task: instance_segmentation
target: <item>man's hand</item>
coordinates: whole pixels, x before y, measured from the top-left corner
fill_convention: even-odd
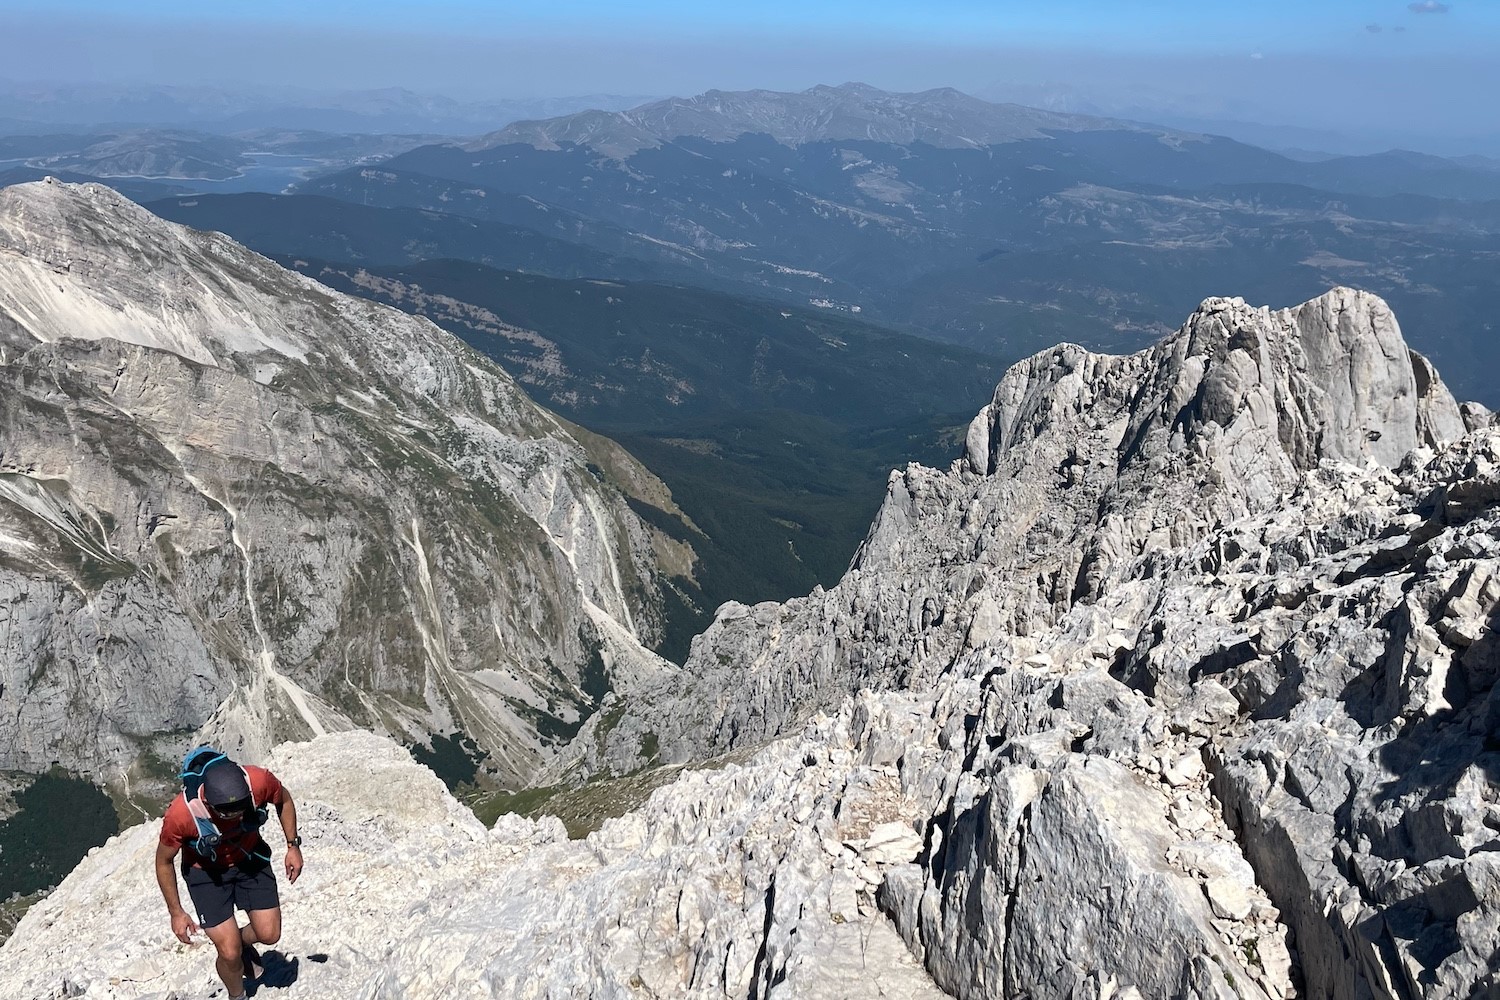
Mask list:
[[[184,944],[191,944],[191,935],[199,931],[199,927],[186,911],[179,909],[171,914],[171,926],[173,934]]]
[[[303,868],[303,855],[300,847],[287,847],[284,860],[286,875],[290,883],[296,882]]]
[[[154,864],[157,881],[169,914],[173,934],[184,944],[192,944],[190,935],[200,930],[181,905],[177,882],[177,875],[173,867],[173,861],[180,850],[180,844],[163,841],[157,844]]]

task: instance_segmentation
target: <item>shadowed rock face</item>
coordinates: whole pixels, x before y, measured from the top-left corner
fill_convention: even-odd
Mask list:
[[[0,620],[0,678],[7,710],[0,712],[0,769],[43,770],[54,762],[110,780],[153,754],[169,762],[194,729],[254,756],[283,739],[364,725],[413,741],[461,728],[488,754],[502,777],[524,779],[612,682],[625,683],[655,660],[642,647],[658,634],[658,592],[649,532],[589,466],[645,472],[620,452],[590,454],[557,419],[529,402],[506,374],[427,322],[331,292],[219,236],[167,224],[102,187],[41,182],[0,190]]]

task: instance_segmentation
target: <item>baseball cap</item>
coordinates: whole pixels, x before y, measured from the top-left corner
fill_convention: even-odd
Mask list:
[[[234,762],[226,760],[210,766],[203,775],[203,798],[210,806],[221,807],[248,808],[251,797],[251,792],[243,770]]]

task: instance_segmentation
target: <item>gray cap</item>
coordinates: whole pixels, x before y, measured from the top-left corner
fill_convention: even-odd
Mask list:
[[[240,767],[231,761],[226,760],[210,766],[203,775],[203,798],[209,805],[218,806],[244,801],[248,808],[251,792],[244,773]]]

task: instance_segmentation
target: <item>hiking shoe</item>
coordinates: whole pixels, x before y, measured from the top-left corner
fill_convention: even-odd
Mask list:
[[[253,983],[259,980],[264,972],[264,965],[255,947],[247,944],[242,946],[243,979]],[[231,1000],[240,1000],[240,998],[231,998]]]

